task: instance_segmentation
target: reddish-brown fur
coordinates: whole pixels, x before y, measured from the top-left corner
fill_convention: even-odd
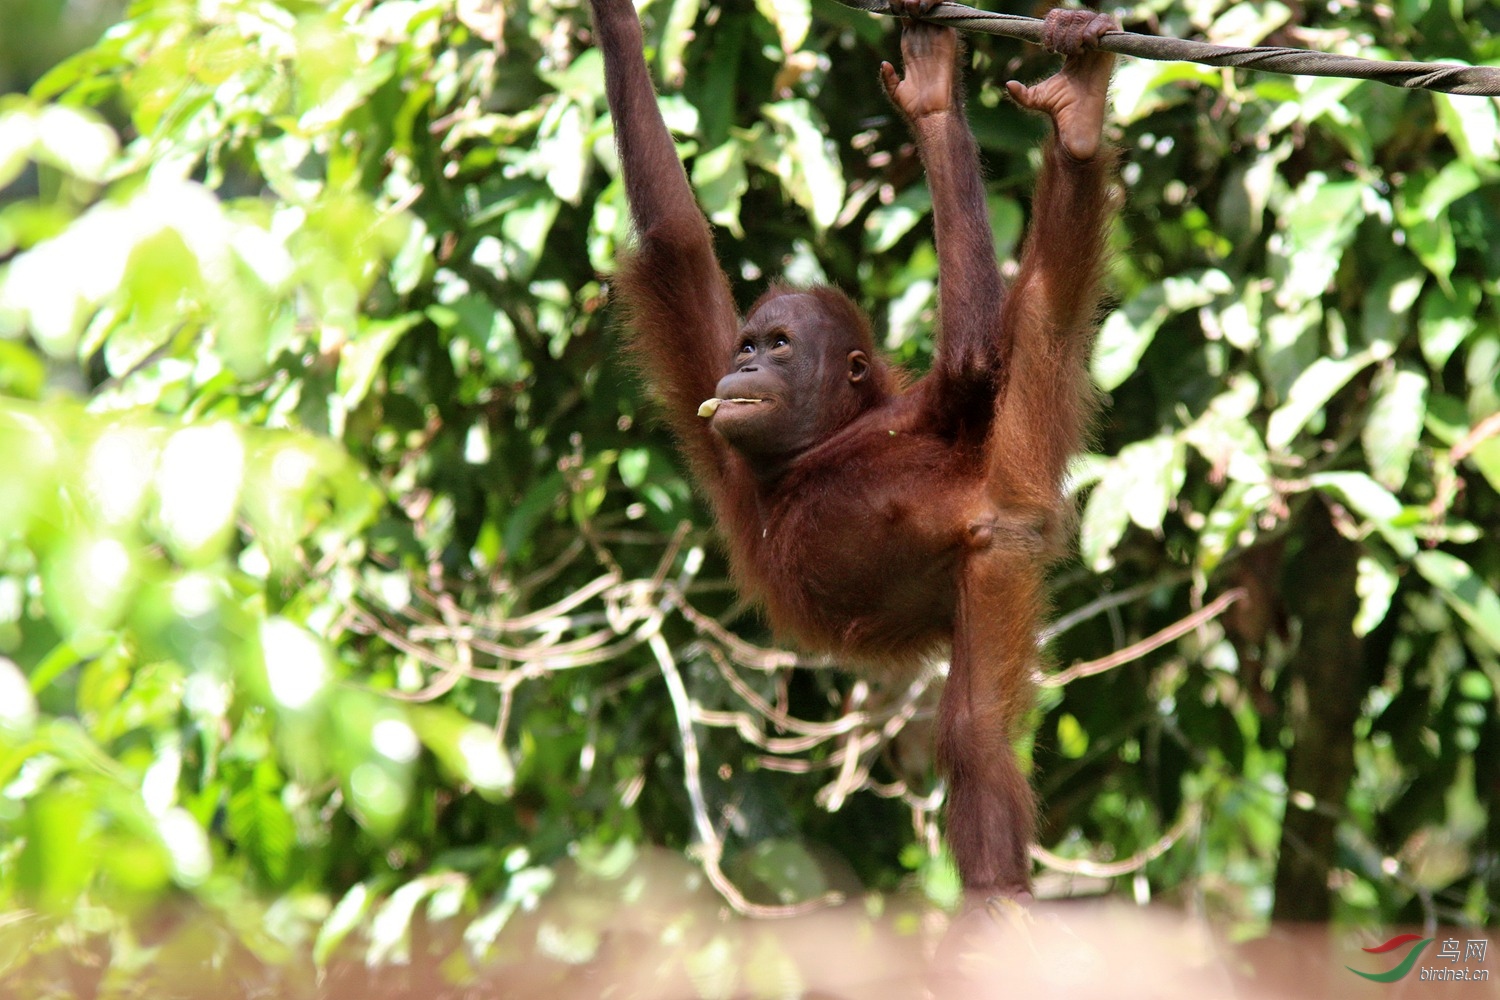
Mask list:
[[[931,184],[941,282],[938,348],[930,373],[913,382],[878,358],[863,314],[838,291],[812,290],[873,360],[870,404],[786,462],[767,467],[748,460],[695,415],[733,358],[742,325],[712,246],[710,230],[693,197],[662,119],[644,63],[640,28],[631,0],[594,0],[595,20],[637,240],[620,261],[614,289],[633,331],[632,348],[665,406],[665,415],[714,510],[740,587],[763,603],[777,631],[857,665],[911,671],[946,648],[952,655],[938,723],[938,752],[949,781],[948,836],[966,888],[1020,894],[1029,889],[1033,796],[1011,746],[1030,702],[1045,563],[1065,518],[1061,496],[1065,463],[1080,444],[1094,402],[1086,374],[1110,211],[1108,150],[1081,162],[1048,141],[1017,280],[1007,293],[996,266],[976,147],[956,98],[952,113],[909,115]],[[908,52],[908,78],[919,53]]]

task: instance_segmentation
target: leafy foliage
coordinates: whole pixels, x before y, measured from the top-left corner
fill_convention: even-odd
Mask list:
[[[568,0],[137,3],[101,39],[0,104],[0,832],[0,970],[41,997],[76,991],[77,968],[94,969],[109,990],[254,962],[267,990],[301,990],[344,955],[387,966],[427,955],[460,987],[528,945],[563,969],[598,957],[601,910],[528,921],[547,896],[629,901],[626,873],[651,870],[644,844],[687,849],[744,909],[866,890],[952,901],[923,724],[930,685],[892,692],[747,646],[770,639],[735,600],[697,503],[616,348],[606,277],[628,228],[586,6]],[[1500,103],[1357,85],[1123,61],[1116,72],[1114,140],[1126,150],[1114,309],[1101,330],[1094,377],[1110,398],[1096,453],[1079,460],[1080,558],[1058,572],[1052,657],[1073,679],[1044,689],[1032,755],[1057,891],[1119,888],[1192,900],[1248,932],[1262,926],[1300,848],[1283,837],[1305,814],[1329,816],[1336,919],[1490,922],[1496,897],[1500,557],[1500,287]],[[899,359],[924,365],[938,279],[919,164],[874,75],[896,47],[891,23],[808,0],[657,0],[644,6],[663,105],[741,300],[774,273],[856,289]],[[1128,26],[1229,43],[1281,43],[1410,58],[1500,62],[1500,16],[1478,0],[1358,7],[1149,0],[1122,11]],[[986,157],[998,250],[1016,248],[1041,126],[1001,98],[1004,80],[1047,73],[1046,56],[996,38],[972,38],[969,107]],[[723,938],[687,936],[701,993],[727,993]],[[1137,645],[1234,588],[1245,596],[1172,639]],[[146,917],[174,898],[209,918],[165,936]],[[1298,757],[1348,761],[1329,787],[1303,785]],[[1304,661],[1321,637],[1346,638],[1333,680]],[[738,988],[774,993],[764,953]]]

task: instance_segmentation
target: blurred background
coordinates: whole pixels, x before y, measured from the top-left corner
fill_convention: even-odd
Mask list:
[[[727,582],[723,554],[639,383],[623,364],[608,275],[629,229],[587,6],[570,0],[135,0],[0,0],[0,989],[18,997],[206,995],[390,995],[853,996],[911,992],[958,899],[929,747],[940,662],[910,687],[882,686],[781,648]],[[1157,927],[1163,978],[1193,968],[1192,996],[1270,991],[1285,922],[1315,921],[1312,992],[1370,986],[1341,969],[1401,929],[1483,940],[1500,903],[1500,308],[1500,103],[1383,86],[1120,60],[1108,137],[1124,151],[1114,267],[1092,374],[1107,400],[1091,452],[1075,463],[1079,543],[1054,574],[1046,675],[1025,757],[1041,799],[1037,895],[1091,943],[1032,953],[1049,969],[1098,968],[1118,995],[1120,963],[1076,951]],[[667,117],[742,304],[771,276],[837,283],[872,311],[879,341],[914,371],[928,363],[938,278],[921,164],[876,75],[899,52],[896,23],[820,0],[655,0],[644,5],[647,53]],[[1500,9],[1483,0],[1153,1],[1107,7],[1129,29],[1231,44],[1277,44],[1385,58],[1500,63]],[[983,154],[998,252],[1008,260],[1024,231],[1043,124],[1003,98],[1005,80],[1045,77],[1057,62],[1041,50],[978,34],[968,39],[967,105]]]

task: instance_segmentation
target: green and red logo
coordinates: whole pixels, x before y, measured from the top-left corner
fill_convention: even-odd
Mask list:
[[[1410,973],[1421,953],[1435,938],[1421,938],[1420,934],[1409,933],[1396,936],[1379,945],[1362,949],[1368,954],[1384,954],[1392,952],[1414,941],[1418,943],[1410,949],[1400,963],[1388,971],[1376,973],[1365,972],[1346,965],[1348,970],[1373,982],[1388,983],[1399,981]]]

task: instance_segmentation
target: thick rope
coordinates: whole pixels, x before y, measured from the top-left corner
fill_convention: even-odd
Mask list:
[[[1500,96],[1500,67],[1376,60],[1284,47],[1259,46],[1255,47],[1228,46],[1114,30],[1100,38],[1099,48],[1110,52],[1161,61],[1190,61],[1208,65],[1250,69],[1293,75],[1339,77],[1372,80],[1393,86],[1475,96]],[[985,11],[945,0],[925,15],[924,19],[956,28],[1009,37],[1041,45],[1044,21],[1035,18]],[[843,6],[872,13],[893,15],[887,0],[835,0]]]

